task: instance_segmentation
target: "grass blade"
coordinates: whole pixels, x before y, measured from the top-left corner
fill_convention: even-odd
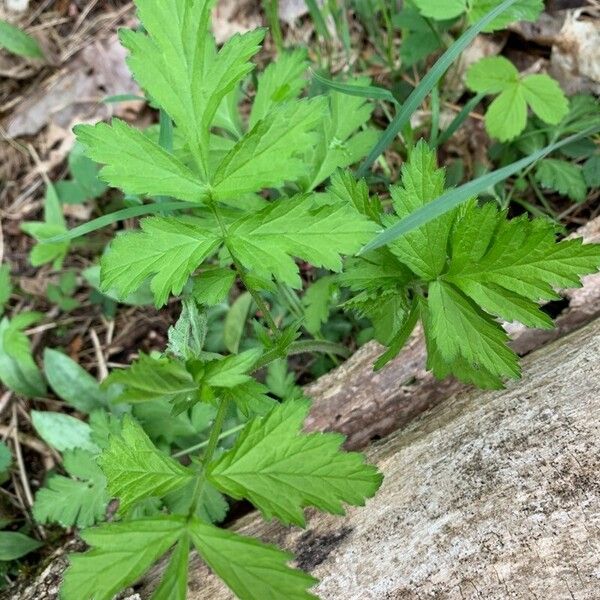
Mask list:
[[[74,239],[90,233],[119,221],[148,214],[193,208],[198,206],[188,202],[176,201],[157,204],[152,204],[130,207],[100,217],[69,230],[62,234],[44,240],[45,243],[56,243]]]
[[[438,137],[435,147],[441,146],[452,137],[453,134],[458,130],[474,109],[482,100],[485,95],[486,94],[480,93],[469,100],[462,109],[456,116],[444,132]]]
[[[483,29],[499,15],[514,4],[518,0],[506,0],[488,13],[470,28],[457,40],[451,46],[438,60],[413,91],[382,135],[378,142],[357,171],[357,178],[364,177],[369,169],[375,161],[391,144],[397,135],[409,122],[411,117],[457,57],[475,38],[479,32]]]
[[[314,79],[326,87],[338,92],[348,95],[380,100],[388,101],[398,106],[399,103],[389,89],[373,86],[363,86],[347,84],[326,78],[314,71],[311,72]]]
[[[383,231],[373,240],[362,249],[359,254],[364,254],[369,251],[385,245],[396,239],[402,235],[442,215],[458,206],[462,203],[520,171],[550,153],[566,145],[600,131],[600,124],[550,145],[522,159],[467,183],[459,187],[448,191],[438,198],[417,210],[390,228]]]

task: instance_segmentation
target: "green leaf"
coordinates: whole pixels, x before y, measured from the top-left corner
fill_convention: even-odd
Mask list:
[[[427,0],[414,0],[415,4],[424,16],[439,20],[453,19],[466,12],[468,16],[468,21],[471,25],[484,17],[492,10],[496,8],[501,4],[501,0],[438,0],[434,2]],[[517,21],[536,21],[544,8],[543,0],[519,0],[494,19],[481,30],[489,32],[504,28],[511,23]]]
[[[458,262],[453,256],[448,273],[444,277],[459,287],[468,281],[485,285],[492,284],[534,301],[557,299],[555,288],[580,287],[580,276],[596,271],[600,266],[600,244],[583,244],[581,239],[566,240],[556,243],[556,226],[544,218],[530,220],[525,216],[510,220],[505,220],[505,214],[492,210],[496,223],[495,229],[479,226],[477,244]],[[474,206],[466,209],[464,219],[471,219],[473,230],[481,220],[480,209]],[[462,229],[456,228],[455,239],[462,237]]]
[[[47,411],[37,411],[31,411],[32,423],[38,434],[44,441],[52,447],[61,452],[69,450],[79,449],[86,450],[93,453],[98,451],[98,447],[92,442],[90,435],[91,431],[89,425],[78,419],[62,413]]]
[[[49,238],[62,234],[67,231],[61,205],[54,186],[50,183],[46,188],[44,203],[44,222],[26,222],[21,224],[21,229],[36,239],[37,243],[30,253],[30,261],[33,266],[38,266],[52,261],[55,269],[61,269],[63,261],[69,250],[70,245],[68,241],[56,242],[49,242]]]
[[[5,317],[0,322],[0,379],[6,387],[20,394],[31,397],[43,396],[47,390],[40,371],[32,357],[29,341],[16,325]],[[20,351],[17,356],[8,352],[14,335],[18,336]]]
[[[288,567],[285,563],[292,559],[292,555],[252,538],[241,536],[228,530],[217,528],[194,518],[189,525],[189,535],[202,558],[217,575],[225,582],[240,600],[264,600],[268,598],[284,598],[288,600],[316,600],[315,596],[306,589],[316,584],[317,580],[302,571]]]
[[[192,217],[152,217],[141,220],[141,231],[122,234],[113,241],[108,252],[102,257],[101,272],[103,288],[108,290],[115,288],[124,298],[140,287],[147,277],[152,276],[151,285],[157,307],[164,305],[167,301],[170,293],[179,294],[193,271],[216,250],[221,240],[218,233],[206,222]]]
[[[332,295],[335,284],[335,280],[333,276],[323,276],[308,287],[302,299],[302,303],[304,307],[304,326],[308,332],[314,335],[319,333],[322,325],[328,320],[330,308],[332,303]]]
[[[556,81],[544,74],[520,76],[512,63],[503,57],[487,57],[472,65],[467,72],[467,85],[473,90],[479,93],[501,94],[490,104],[485,119],[487,132],[501,141],[507,141],[514,138],[525,129],[527,118],[527,106],[531,107],[534,113],[546,123],[557,125],[569,112],[568,101]]]
[[[504,56],[486,57],[470,66],[467,72],[466,81],[468,87],[475,92],[491,94],[497,94],[518,81],[519,73],[515,66],[507,59]]]
[[[517,357],[508,346],[509,337],[499,324],[495,322],[480,309],[451,285],[440,281],[430,283],[427,303],[431,317],[431,327],[426,330],[426,335],[430,336],[435,343],[441,355],[446,362],[451,363],[458,359],[463,359],[475,369],[482,368],[497,378],[499,383],[504,377],[517,378],[521,375]]]
[[[308,100],[300,100],[287,102],[273,110],[237,143],[219,164],[213,179],[213,197],[218,200],[229,200],[247,193],[270,187],[279,187],[287,181],[294,181],[306,172],[306,167],[301,154],[318,140],[315,130],[321,123],[324,115],[325,98],[319,97]]]
[[[505,28],[511,23],[518,21],[523,21],[536,22],[544,8],[544,4],[543,0],[518,0],[515,4],[502,13],[483,29],[484,32],[490,32]],[[471,0],[468,16],[469,23],[473,23],[485,16],[491,10],[500,4],[500,0]]]
[[[466,0],[439,0],[435,2],[431,2],[430,0],[413,0],[415,5],[419,10],[423,16],[441,21],[458,17],[466,11]]]
[[[88,527],[99,521],[104,519],[109,498],[106,489],[106,479],[97,464],[94,456],[88,452],[80,450],[66,451],[64,457],[64,467],[72,478],[54,475],[49,478],[46,486],[37,491],[33,508],[33,516],[38,523],[57,523],[66,528],[74,526],[81,528]]]
[[[53,391],[62,399],[76,409],[85,413],[89,413],[96,409],[105,408],[107,401],[106,395],[100,388],[100,384],[73,360],[61,352],[51,348],[44,348],[44,373],[49,384]]]
[[[245,383],[229,389],[221,390],[219,393],[221,397],[226,397],[233,401],[242,414],[248,418],[258,415],[264,415],[272,409],[276,401],[267,395],[268,388],[253,379]]]
[[[120,120],[114,119],[111,124],[99,123],[94,126],[88,125],[79,125],[74,130],[80,143],[85,147],[87,156],[100,163],[105,164],[100,173],[103,180],[113,187],[121,188],[125,193],[152,196],[167,196],[190,202],[200,203],[209,196],[208,186],[194,173],[174,156],[162,148],[143,133]]]
[[[62,600],[80,600],[84,599],[111,600],[117,592],[136,582],[148,569],[156,561],[172,547],[185,532],[185,517],[160,515],[160,517],[148,518],[125,522],[107,524],[85,530],[80,536],[92,549],[82,554],[70,554],[70,565],[65,572],[61,595]]]
[[[182,311],[175,325],[169,328],[168,333],[168,351],[172,354],[181,359],[186,360],[199,357],[201,355],[207,332],[207,316],[205,310],[201,311],[199,310],[195,300],[191,298],[184,298],[182,301]]]
[[[489,106],[485,116],[485,123],[486,129],[490,136],[504,142],[515,138],[525,129],[527,121],[527,104],[524,95],[523,88],[519,83],[515,83],[508,86]]]
[[[21,56],[33,58],[43,58],[44,56],[37,41],[29,35],[21,30],[17,27],[10,24],[4,20],[0,20],[0,48],[4,48],[13,53]]]
[[[535,179],[545,188],[552,190],[570,198],[576,202],[584,202],[587,196],[587,185],[582,168],[578,165],[563,160],[551,159],[545,159],[538,164],[535,175]]]
[[[373,221],[379,223],[383,214],[383,210],[380,199],[376,196],[370,197],[368,185],[364,179],[356,180],[351,172],[347,171],[339,170],[332,175],[327,192],[334,200],[334,202],[342,202],[346,203],[350,201],[357,211]]]
[[[3,314],[5,306],[9,300],[13,290],[10,273],[10,268],[8,264],[0,265],[0,316]]]
[[[119,513],[125,514],[141,500],[151,497],[161,497],[174,490],[179,489],[191,481],[194,476],[193,471],[183,466],[157,449],[139,424],[129,416],[125,416],[120,436],[112,436],[109,440],[109,445],[100,455],[98,462],[107,480],[108,489],[113,496],[119,498]]]
[[[379,136],[378,131],[366,129],[355,133],[370,120],[374,105],[363,97],[336,92],[330,92],[329,96],[330,112],[321,122],[319,141],[315,144],[311,159],[312,171],[309,177],[302,180],[302,187],[307,191],[311,191],[339,168],[344,168],[359,161],[366,153],[366,149],[376,142]],[[368,86],[370,80],[366,78],[361,78],[353,81],[354,87]]]
[[[457,188],[449,190],[427,205],[417,210],[401,221],[381,233],[360,251],[361,256],[372,250],[388,244],[393,240],[466,202],[475,195],[484,191],[518,172],[554,151],[577,140],[592,134],[600,130],[600,126],[596,125],[541,149],[520,160],[492,172],[488,173]]]
[[[197,391],[198,387],[192,376],[180,361],[163,358],[153,358],[142,353],[137,361],[127,369],[113,370],[105,382],[107,384],[120,384],[124,386],[124,390],[115,401],[119,402],[135,403],[163,399],[170,401],[186,400]]]
[[[18,559],[39,548],[44,544],[18,532],[0,531],[0,561],[10,561]]]
[[[212,39],[207,30],[214,0],[201,0],[192,3],[180,0],[168,0],[161,2],[150,0],[137,0],[138,12],[145,32],[121,31],[121,41],[130,51],[128,64],[136,79],[158,105],[162,107],[174,121],[188,143],[189,147],[204,175],[208,174],[209,130],[221,101],[254,67],[248,60],[259,50],[265,32],[261,29],[242,35],[235,35],[227,41],[218,53]]]
[[[208,306],[213,306],[226,300],[236,278],[236,274],[234,270],[227,268],[216,268],[214,269],[207,269],[194,278],[194,285],[192,294],[198,303]]]
[[[158,586],[153,593],[150,600],[186,600],[187,596],[188,566],[189,559],[190,541],[187,535],[180,539],[172,553],[170,560]]]
[[[402,185],[391,187],[391,194],[395,211],[399,218],[404,218],[442,194],[445,187],[445,173],[443,169],[438,169],[436,155],[422,139],[411,152],[409,160],[402,168]],[[433,279],[441,273],[446,263],[446,247],[454,215],[450,212],[442,217],[424,225],[393,242],[389,247],[394,254],[417,275],[426,279]]]
[[[252,369],[262,354],[262,348],[254,348],[235,355],[231,355],[223,358],[207,362],[204,367],[204,376],[202,381],[209,386],[231,388],[244,384],[251,380],[251,376],[247,375]]]
[[[248,292],[244,292],[237,298],[231,306],[225,318],[223,335],[225,347],[233,354],[237,354],[241,342],[245,327],[252,302],[252,295]]]
[[[284,523],[304,524],[303,507],[312,506],[336,514],[344,514],[343,502],[355,505],[361,505],[376,492],[381,482],[381,476],[375,467],[366,465],[362,454],[339,451],[344,438],[338,434],[322,433],[300,434],[311,404],[304,401],[289,401],[276,407],[263,418],[257,418],[250,422],[239,436],[233,448],[225,453],[207,469],[207,475],[216,488],[237,499],[247,498],[269,519],[275,516]]]
[[[567,99],[557,82],[546,74],[532,74],[522,78],[521,84],[523,91],[524,98],[533,111],[540,119],[546,123],[554,125],[559,123],[569,113],[569,104]]]
[[[6,475],[12,463],[12,455],[10,450],[4,441],[0,441],[0,482],[3,482]]]
[[[296,288],[301,288],[301,282],[293,256],[306,260],[316,267],[324,267],[334,271],[341,271],[341,254],[353,254],[379,228],[373,223],[368,221],[347,204],[317,206],[312,197],[300,195],[290,199],[278,200],[256,214],[250,215],[232,224],[229,229],[228,246],[238,260],[255,275],[269,279],[273,277]]]
[[[275,62],[271,62],[258,78],[258,85],[257,92],[252,105],[248,126],[252,129],[258,122],[263,119],[279,104],[296,99],[306,84],[305,74],[308,64],[306,50],[299,48],[294,50],[279,54]]]
[[[600,187],[600,155],[594,155],[587,160],[583,166],[583,173],[585,181],[588,187],[593,188]]]

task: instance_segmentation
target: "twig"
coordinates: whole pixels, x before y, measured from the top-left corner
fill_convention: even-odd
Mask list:
[[[108,376],[108,371],[105,358],[102,349],[98,336],[94,328],[90,328],[90,335],[94,348],[96,357],[98,364],[98,377],[101,382]]]
[[[29,483],[23,459],[19,437],[17,413],[17,407],[16,403],[13,403],[13,435],[14,451],[19,473],[19,475],[27,503],[29,508],[33,507],[34,500]],[[45,539],[46,535],[42,527],[36,524],[36,529],[37,529],[41,538]]]

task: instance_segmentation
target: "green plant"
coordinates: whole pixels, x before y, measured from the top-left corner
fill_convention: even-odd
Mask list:
[[[568,113],[568,102],[557,82],[545,74],[520,75],[512,63],[502,56],[485,58],[472,65],[467,72],[467,85],[475,92],[487,94],[499,94],[486,111],[485,122],[488,133],[501,141],[507,141],[515,138],[525,129],[527,121],[527,107],[529,106],[540,119],[549,125],[557,125]]]
[[[348,303],[372,318],[380,341],[390,347],[375,366],[381,367],[399,352],[419,319],[423,322],[428,352],[428,366],[440,379],[450,374],[481,387],[500,388],[505,378],[519,378],[518,356],[508,347],[508,336],[496,319],[518,321],[530,327],[552,328],[552,320],[538,308],[538,301],[557,299],[556,288],[579,286],[581,277],[600,268],[600,245],[582,245],[581,240],[556,241],[557,226],[543,218],[530,220],[525,216],[511,220],[491,202],[481,205],[472,199],[457,208],[427,222],[380,248],[348,263],[341,280],[358,294]],[[370,212],[373,218],[385,225],[391,225],[442,195],[444,188],[444,170],[436,168],[436,157],[424,142],[418,142],[402,172],[402,184],[391,188],[393,204],[397,217]],[[377,207],[377,203],[369,203],[367,186],[357,187],[348,178],[337,181],[364,206]]]
[[[218,52],[208,31],[212,2],[184,0],[137,0],[143,30],[121,32],[133,72],[160,113],[160,127],[141,132],[120,121],[77,128],[76,133],[88,156],[104,165],[100,177],[143,202],[75,229],[41,238],[42,245],[58,244],[120,219],[146,215],[138,229],[120,232],[102,257],[99,287],[122,301],[145,289],[159,308],[179,295],[182,309],[164,352],[142,353],[128,369],[114,370],[101,386],[60,352],[45,352],[45,374],[52,389],[72,410],[89,415],[89,424],[64,413],[34,412],[31,419],[41,438],[63,454],[65,474],[53,474],[37,496],[33,512],[40,521],[82,526],[90,551],[71,557],[62,592],[64,599],[107,599],[139,578],[158,558],[171,552],[168,567],[153,598],[186,598],[188,556],[192,546],[239,598],[309,598],[314,578],[286,565],[291,556],[274,547],[215,526],[227,512],[226,497],[249,500],[268,518],[303,526],[305,506],[342,514],[344,504],[360,505],[377,491],[382,476],[358,454],[342,452],[342,436],[301,432],[310,405],[288,373],[288,357],[305,352],[345,354],[346,350],[320,336],[340,285],[355,294],[345,305],[371,318],[376,336],[390,347],[377,366],[395,356],[420,318],[426,331],[430,367],[439,378],[450,374],[485,387],[497,387],[520,371],[498,318],[521,320],[528,325],[549,327],[552,321],[537,307],[540,300],[555,297],[554,286],[578,285],[580,276],[600,266],[599,246],[582,246],[579,241],[556,242],[556,228],[545,220],[509,219],[492,204],[478,204],[473,196],[570,141],[565,139],[464,187],[445,192],[443,170],[437,169],[435,152],[423,142],[409,146],[402,184],[391,189],[395,216],[384,212],[379,198],[370,196],[367,183],[339,170],[360,160],[373,145],[363,171],[409,122],[413,111],[438,83],[446,68],[483,26],[518,0],[500,3],[451,47],[407,99],[381,140],[366,124],[372,112],[371,93],[382,94],[364,78],[336,86],[329,94],[300,100],[306,63],[302,52],[284,53],[257,78],[257,89],[248,119],[241,118],[239,86],[251,71],[264,31],[232,37]],[[234,298],[215,343],[210,338],[210,316],[230,297]],[[87,528],[103,519],[104,505],[112,497],[119,499],[115,522]],[[296,259],[324,275],[308,288]],[[256,375],[266,366],[265,385]]]
[[[32,37],[17,27],[3,20],[0,20],[0,48],[4,48],[14,54],[30,58],[43,58],[43,54],[37,41]]]
[[[305,598],[314,579],[284,565],[290,556],[272,547],[212,526],[208,513],[222,494],[251,500],[267,517],[301,525],[305,505],[339,514],[343,503],[360,504],[377,490],[381,476],[357,454],[340,452],[340,435],[299,433],[310,403],[299,398],[277,403],[250,373],[292,352],[333,347],[321,341],[298,340],[298,323],[280,329],[262,295],[276,290],[274,282],[300,289],[303,284],[293,257],[339,272],[342,254],[355,253],[377,228],[346,202],[308,193],[334,171],[363,157],[360,148],[375,141],[374,132],[355,133],[368,119],[372,109],[365,99],[334,94],[297,101],[302,86],[303,59],[299,53],[285,54],[260,77],[247,132],[237,113],[237,85],[253,69],[249,59],[259,50],[263,30],[231,38],[218,53],[207,32],[211,3],[138,1],[138,10],[147,33],[122,32],[121,38],[130,51],[129,65],[147,93],[173,117],[176,135],[184,141],[176,155],[123,122],[78,127],[75,132],[91,158],[105,164],[100,175],[111,185],[129,194],[183,200],[192,214],[184,216],[164,215],[143,219],[140,230],[119,235],[101,260],[102,287],[124,297],[137,290],[148,277],[157,307],[165,304],[171,294],[184,294],[184,308],[163,356],[143,355],[126,371],[113,371],[105,385],[118,391],[110,404],[130,407],[135,416],[124,417],[118,434],[110,436],[98,459],[111,495],[119,498],[122,521],[83,532],[92,549],[88,554],[72,556],[63,587],[64,598],[108,598],[141,575],[157,558],[175,546],[168,572],[156,596],[184,588],[190,544],[239,596],[255,598],[276,595]],[[171,418],[186,417],[205,406],[213,423],[201,457],[185,467],[159,450],[139,407],[164,405]],[[237,352],[246,315],[254,302],[266,326],[255,324],[258,346],[225,357],[205,350],[206,320],[196,302],[211,304],[225,297],[237,278],[246,290],[229,313],[224,344]],[[36,501],[39,518],[72,523],[74,515],[49,511],[49,501],[63,488],[75,498],[84,491],[77,456],[69,456],[65,466],[72,478],[54,477]],[[232,414],[240,414],[245,426],[230,449],[216,452]],[[48,438],[58,425],[46,426],[38,413],[32,419],[40,434],[65,453],[70,435]],[[180,3],[183,10],[181,25],[165,26]],[[97,520],[98,512],[87,510],[78,514],[81,525]],[[63,426],[79,439],[85,433],[64,420]],[[113,560],[126,539],[129,553],[117,561]],[[93,423],[82,446],[91,453]],[[270,187],[271,203],[256,193]],[[107,560],[117,566],[107,578]],[[155,511],[157,502],[171,514]],[[98,509],[103,500],[98,482]],[[200,274],[187,283],[200,266]]]
[[[440,21],[456,18],[465,15],[469,24],[473,24],[487,14],[496,6],[500,4],[500,0],[441,0],[434,2],[427,0],[411,0],[423,16]],[[497,17],[482,30],[487,32],[494,31],[505,27],[512,22],[521,20],[526,21],[536,21],[544,7],[543,0],[519,0]]]

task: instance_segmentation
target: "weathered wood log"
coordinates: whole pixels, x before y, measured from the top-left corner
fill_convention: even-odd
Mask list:
[[[378,465],[385,477],[380,493],[363,508],[352,509],[342,518],[310,513],[308,531],[265,522],[253,514],[241,520],[235,528],[242,533],[258,536],[295,552],[297,563],[322,581],[314,590],[323,600],[444,599],[473,599],[502,600],[512,598],[593,600],[600,597],[600,367],[600,319],[524,359],[524,379],[501,392],[463,391],[430,410],[403,430],[368,451],[369,459]],[[232,597],[229,591],[197,560],[192,567],[189,600],[224,600]],[[152,576],[138,592],[142,599],[147,598],[157,579]]]

